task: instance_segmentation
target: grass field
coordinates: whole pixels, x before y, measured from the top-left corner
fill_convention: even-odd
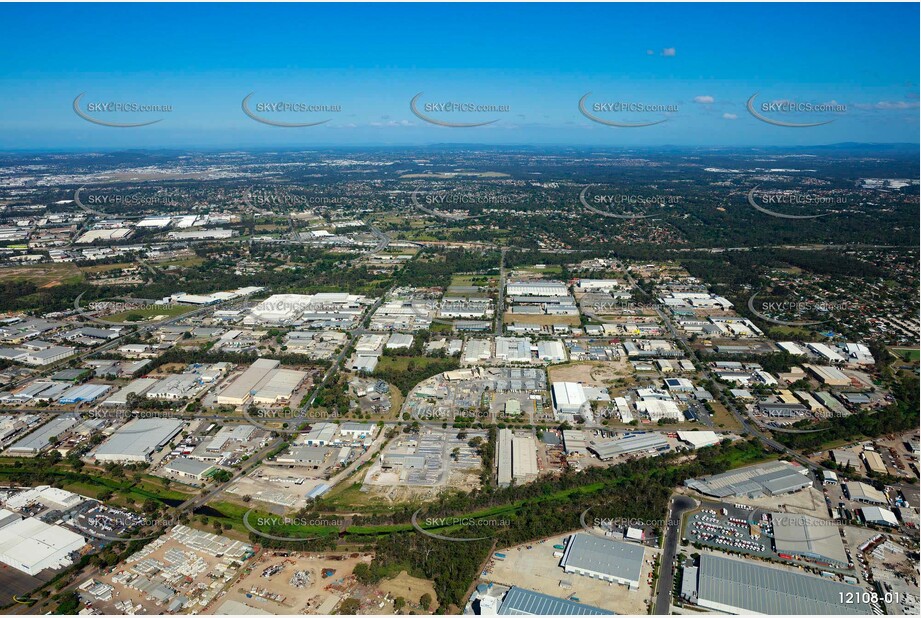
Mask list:
[[[133,309],[109,315],[104,318],[106,321],[117,322],[137,321],[139,322],[149,320],[159,315],[165,315],[171,317],[178,316],[195,310],[196,307],[188,305],[168,305],[166,306],[158,306]],[[139,316],[139,320],[131,316]]]
[[[921,361],[921,349],[913,348],[891,348],[891,351],[904,361],[911,362],[917,362]]]

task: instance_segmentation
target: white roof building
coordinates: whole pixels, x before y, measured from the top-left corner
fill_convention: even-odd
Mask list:
[[[0,561],[29,575],[36,575],[46,569],[57,569],[73,564],[72,554],[83,548],[86,544],[85,538],[62,527],[48,524],[36,518],[28,518],[15,521],[0,528]]]

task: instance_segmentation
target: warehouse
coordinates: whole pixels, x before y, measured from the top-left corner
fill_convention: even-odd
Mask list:
[[[186,479],[190,479],[198,482],[202,482],[209,476],[211,472],[217,469],[214,465],[185,457],[178,457],[164,467],[164,471]]]
[[[860,457],[854,452],[850,450],[839,449],[835,449],[830,452],[833,460],[840,466],[844,468],[850,468],[853,472],[861,469]]]
[[[217,405],[223,405],[242,406],[248,403],[252,397],[253,392],[272,370],[276,369],[280,364],[279,360],[267,359],[258,359],[217,396]]]
[[[680,441],[689,445],[693,448],[702,448],[715,445],[721,441],[722,437],[714,431],[678,431],[677,436]]]
[[[840,370],[836,368],[809,364],[803,366],[808,370],[823,384],[830,386],[849,386],[851,382],[850,378]]]
[[[18,362],[34,366],[46,366],[67,358],[73,355],[76,351],[74,348],[65,346],[50,346],[45,348],[25,353]]]
[[[889,472],[880,455],[874,451],[864,451],[862,455],[869,471],[875,473],[882,475],[888,474]]]
[[[395,333],[390,336],[384,348],[389,350],[402,349],[407,350],[411,348],[413,344],[413,336],[408,334]]]
[[[375,425],[371,423],[347,422],[339,426],[339,432],[343,437],[351,440],[364,439],[365,437],[372,436],[375,430]]]
[[[151,387],[145,392],[144,396],[149,399],[170,400],[174,401],[190,397],[198,391],[201,385],[199,376],[196,374],[186,373],[170,375],[160,380],[157,384]]]
[[[570,537],[561,563],[566,573],[573,573],[627,586],[634,590],[638,588],[644,559],[644,548],[639,545],[604,538],[582,533],[578,533]]]
[[[552,390],[554,406],[558,414],[567,415],[576,415],[580,413],[587,402],[587,398],[583,387],[581,384],[573,382],[557,382],[552,385]]]
[[[126,406],[129,395],[141,396],[159,381],[154,378],[139,378],[134,380],[122,388],[102,402],[102,406]]]
[[[808,409],[803,404],[796,403],[759,402],[758,407],[761,414],[767,416],[777,418],[788,418],[804,416],[808,413]]]
[[[338,426],[333,423],[328,423],[323,422],[312,425],[310,430],[303,439],[304,444],[312,446],[325,446],[332,443],[338,431]]]
[[[591,445],[587,447],[602,461],[606,461],[622,455],[655,453],[664,452],[670,449],[669,443],[659,433],[643,433],[641,434],[629,434],[619,439]]]
[[[293,394],[302,384],[307,376],[306,372],[286,369],[276,369],[271,372],[253,394],[253,402],[257,404],[276,404],[289,402]]]
[[[50,444],[50,438],[55,437],[60,438],[66,435],[70,428],[79,423],[75,416],[65,415],[56,418],[19,440],[7,449],[7,453],[14,456],[20,456],[35,455]]]
[[[579,603],[572,600],[556,598],[545,594],[513,586],[506,594],[499,605],[497,614],[514,616],[531,615],[541,616],[548,615],[611,615],[610,611]]]
[[[804,515],[785,513],[773,513],[771,519],[776,553],[789,555],[845,569],[849,561],[836,523]]]
[[[562,342],[558,340],[552,340],[548,341],[539,341],[537,344],[537,350],[538,358],[542,361],[551,363],[564,362],[566,358],[565,348]]]
[[[807,470],[798,464],[782,461],[777,461],[740,468],[724,473],[684,481],[686,486],[706,495],[721,498],[744,496],[755,498],[765,496],[775,496],[794,492],[810,486],[812,482]]]
[[[94,455],[97,461],[136,462],[149,462],[152,454],[158,451],[182,430],[184,425],[182,421],[159,418],[143,418],[130,421],[121,427],[103,443],[98,447]]]
[[[535,479],[538,474],[536,451],[536,446],[531,436],[517,436],[509,429],[501,429],[498,436],[497,465],[498,484],[501,488],[510,485],[513,481],[517,484],[527,483]]]
[[[62,527],[48,524],[36,518],[27,518],[13,521],[0,528],[0,562],[8,565],[30,575],[36,575],[46,569],[59,569],[73,564],[72,554],[82,549],[86,544],[85,538]]]
[[[530,340],[523,338],[495,337],[495,358],[502,361],[524,363],[531,361]]]
[[[509,282],[506,287],[506,294],[509,296],[541,296],[564,297],[569,295],[567,287],[563,282],[557,281],[519,281],[517,282]]]
[[[291,448],[285,453],[278,456],[276,460],[279,464],[286,465],[296,465],[317,467],[323,465],[331,451],[329,448],[316,446],[297,446]]]
[[[756,563],[715,556],[702,553],[697,571],[697,604],[702,607],[732,614],[805,615],[868,615],[873,613],[869,603],[846,603],[844,599],[854,595],[859,599],[866,592],[863,588],[801,573],[764,566]]]
[[[82,403],[94,401],[112,388],[108,385],[94,384],[84,384],[82,385],[74,386],[70,388],[59,397],[58,402],[63,405]]]
[[[894,513],[889,509],[876,506],[867,506],[859,510],[865,523],[870,524],[897,528],[899,525],[898,521]]]
[[[865,483],[859,482],[848,482],[843,485],[845,493],[851,500],[868,504],[879,505],[883,506],[888,505],[888,499],[884,493]]]

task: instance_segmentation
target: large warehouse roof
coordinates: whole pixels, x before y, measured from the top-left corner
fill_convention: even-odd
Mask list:
[[[685,481],[685,485],[704,494],[722,498],[740,495],[758,496],[763,495],[777,495],[794,491],[809,486],[811,482],[809,476],[801,473],[805,470],[800,466],[783,460],[746,467],[720,474]]]
[[[576,533],[570,540],[561,564],[563,566],[612,576],[631,581],[639,581],[643,563],[644,551],[642,546],[604,538],[582,533]]]
[[[49,438],[59,436],[78,423],[79,419],[70,415],[59,416],[30,434],[18,441],[9,448],[10,453],[36,453],[44,447],[49,446]]]
[[[105,442],[98,447],[95,453],[96,459],[111,460],[143,460],[181,431],[184,423],[180,420],[176,420],[157,418],[135,419],[122,426]]]
[[[651,451],[665,450],[669,449],[669,444],[662,434],[656,433],[632,434],[631,435],[618,439],[596,444],[589,447],[600,459],[607,460],[620,455]]]
[[[280,362],[272,359],[258,359],[229,385],[226,389],[217,396],[217,404],[242,405],[246,403],[259,384],[267,377],[270,372],[279,366]]]
[[[16,521],[0,528],[0,561],[30,575],[34,575],[48,568],[58,568],[70,565],[73,561],[68,557],[71,553],[80,549],[86,544],[84,537],[58,526],[50,525],[33,517]]]
[[[862,482],[847,482],[844,487],[851,500],[880,504],[888,504],[888,500],[885,494],[872,486]]]
[[[512,587],[505,596],[498,611],[498,615],[608,615],[613,613],[602,609],[516,587]]]
[[[842,600],[844,594],[861,594],[865,591],[859,587],[801,573],[763,566],[756,563],[702,554],[698,575],[698,603],[703,606],[735,613],[754,613],[775,615],[808,614],[830,614],[863,615],[873,613],[868,603],[845,604]]]
[[[826,520],[821,520],[804,515],[787,513],[776,513],[771,516],[775,546],[776,550],[781,553],[811,557],[830,562],[844,564],[848,564],[848,558],[837,525],[833,522]]]

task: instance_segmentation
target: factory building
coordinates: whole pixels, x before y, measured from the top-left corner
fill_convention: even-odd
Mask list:
[[[509,282],[506,286],[506,294],[509,296],[534,296],[565,297],[569,295],[567,287],[562,281],[537,280],[539,281],[527,281]]]
[[[94,456],[97,461],[134,462],[149,462],[152,454],[156,452],[169,443],[171,439],[180,433],[184,426],[183,421],[160,418],[142,418],[130,421],[121,427],[96,449]]]
[[[670,450],[670,444],[659,433],[642,433],[640,434],[630,434],[618,439],[591,445],[587,448],[603,461],[610,460],[623,455],[659,453]]]
[[[35,455],[50,444],[50,438],[55,437],[60,438],[66,435],[71,428],[78,423],[79,419],[70,415],[61,415],[16,442],[6,450],[8,455],[15,456],[28,456]]]
[[[865,483],[859,482],[848,482],[843,485],[845,493],[851,500],[868,504],[884,506],[889,504],[888,499],[884,493]]]
[[[848,558],[836,524],[830,521],[817,519],[809,516],[789,513],[773,513],[771,517],[775,550],[780,554],[785,554],[806,560],[840,568],[847,568]]]
[[[644,548],[639,545],[623,542],[582,533],[577,533],[570,538],[560,564],[566,573],[572,573],[624,585],[633,590],[638,589],[644,557]]]
[[[517,436],[509,429],[501,429],[499,432],[497,450],[497,475],[499,487],[509,486],[513,480],[517,484],[523,484],[534,480],[538,474],[536,451],[536,446],[531,436]]]
[[[85,538],[60,526],[48,524],[36,518],[23,518],[3,508],[0,512],[0,521],[3,525],[0,529],[0,562],[32,576],[37,575],[46,569],[56,569],[70,566],[74,561],[73,557],[87,544]]]
[[[203,482],[211,473],[217,469],[214,465],[194,459],[183,457],[178,457],[164,467],[165,471],[185,479],[189,479],[198,482]]]
[[[890,510],[886,508],[875,506],[867,506],[859,510],[865,523],[882,526],[897,528],[899,524],[895,514]]]
[[[301,372],[282,373],[290,370],[278,370],[279,361],[271,359],[258,359],[217,396],[217,405],[223,405],[242,406],[248,404],[256,394],[263,400],[269,403],[274,403],[280,394],[293,392],[305,375]],[[298,375],[302,377],[297,382],[293,382]],[[260,389],[265,389],[264,393],[259,393]],[[275,378],[280,372],[282,377]]]
[[[782,461],[777,461],[740,468],[723,473],[694,479],[686,480],[684,485],[706,495],[721,498],[728,498],[736,496],[746,496],[752,498],[781,495],[794,492],[810,486],[812,482],[807,470],[798,464]]]
[[[846,603],[848,597],[859,598],[866,592],[863,588],[820,577],[769,567],[758,563],[721,557],[702,553],[696,575],[696,602],[701,607],[732,614],[797,615],[871,615],[873,611],[869,603]],[[690,576],[686,570],[685,579]]]
[[[581,384],[573,382],[557,382],[552,385],[552,391],[554,406],[558,414],[565,415],[577,415],[581,413],[588,400],[586,396],[584,388]]]

